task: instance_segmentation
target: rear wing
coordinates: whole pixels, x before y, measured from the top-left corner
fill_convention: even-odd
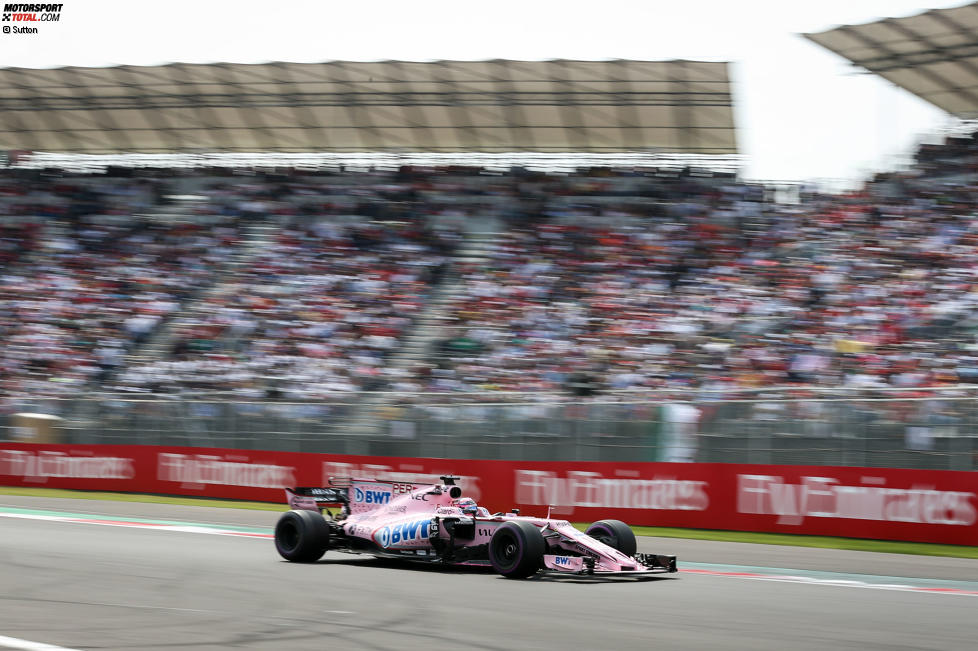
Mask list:
[[[292,509],[320,511],[328,507],[346,507],[349,513],[364,513],[375,510],[389,503],[394,497],[412,492],[420,488],[433,485],[368,479],[343,478],[329,478],[330,487],[298,487],[294,489],[286,489],[287,502]]]
[[[285,489],[288,504],[291,509],[319,511],[330,506],[337,507],[342,507],[349,502],[346,488],[326,487],[297,487],[293,489]]]

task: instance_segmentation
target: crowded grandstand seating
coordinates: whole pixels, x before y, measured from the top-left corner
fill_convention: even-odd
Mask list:
[[[441,274],[452,238],[407,222],[338,224],[326,220],[290,222],[277,231],[268,246],[224,279],[220,290],[199,303],[200,321],[178,329],[172,348],[163,359],[130,367],[115,382],[121,390],[157,393],[220,392],[246,399],[322,399],[331,394],[383,387],[386,358],[406,332],[423,302],[427,286]]]
[[[114,177],[6,179],[2,185],[3,390],[5,398],[75,395],[81,387],[121,392],[154,393],[222,392],[251,399],[310,399],[366,389],[413,388],[428,392],[538,391],[583,395],[620,391],[694,389],[732,397],[742,390],[778,386],[916,389],[943,383],[969,382],[977,378],[975,266],[978,262],[978,227],[971,216],[975,187],[929,178],[930,163],[942,160],[942,171],[969,171],[975,144],[970,137],[921,151],[919,167],[900,176],[881,177],[860,193],[837,196],[804,193],[799,203],[774,204],[763,188],[726,177],[674,172],[594,169],[559,175],[514,170],[506,174],[463,168],[214,177],[213,173]],[[451,288],[434,350],[403,369],[387,363],[414,329],[432,284]],[[479,218],[497,220],[484,260],[459,257],[459,234]],[[169,321],[177,321],[159,355],[147,355],[147,341]],[[267,238],[245,242],[244,227]]]
[[[966,136],[950,137],[939,143],[925,143],[920,146],[916,154],[916,164],[913,171],[915,175],[926,177],[942,177],[952,175],[974,174],[978,169],[978,132]]]
[[[526,220],[501,236],[488,265],[463,270],[464,288],[454,305],[455,329],[441,345],[446,360],[432,373],[432,390],[554,390],[588,376],[596,389],[711,387],[712,391],[784,385],[905,388],[972,380],[978,373],[974,356],[976,294],[972,291],[978,232],[970,214],[972,187],[919,183],[896,198],[874,199],[872,191],[846,196],[809,196],[800,204],[783,206],[751,202],[747,186],[685,186],[680,194],[660,193],[654,206],[637,207],[632,200],[581,208],[585,197],[576,197],[577,208],[559,213],[543,199],[547,219]]]
[[[146,341],[156,328],[211,282],[216,268],[228,259],[239,237],[234,219],[220,219],[209,223],[161,222],[132,217],[153,203],[153,184],[104,179],[79,186],[55,181],[48,184],[18,185],[12,200],[4,202],[5,220],[23,219],[18,254],[4,256],[0,276],[0,327],[4,341],[0,358],[0,382],[5,410],[13,409],[19,401],[50,397],[77,397],[80,392],[95,388],[116,369],[125,364],[126,355]],[[34,247],[29,243],[41,238],[44,245]]]

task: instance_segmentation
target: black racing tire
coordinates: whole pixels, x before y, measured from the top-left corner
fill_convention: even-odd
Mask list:
[[[529,522],[516,520],[507,522],[496,529],[489,542],[489,559],[494,569],[506,578],[522,579],[534,575],[543,565],[543,557],[546,550],[546,545],[541,531]]]
[[[330,533],[329,525],[321,514],[306,510],[292,510],[283,514],[276,525],[274,534],[276,550],[284,558],[292,562],[309,563],[319,560],[325,553],[329,547]]]
[[[628,556],[634,556],[637,551],[637,543],[635,534],[629,526],[622,521],[609,519],[595,522],[586,529],[586,534]]]

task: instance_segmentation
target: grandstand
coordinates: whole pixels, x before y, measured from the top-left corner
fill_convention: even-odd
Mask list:
[[[4,176],[0,327],[8,344],[0,355],[2,406],[7,414],[38,411],[66,417],[71,441],[209,444],[464,458],[522,457],[727,461],[974,468],[973,383],[978,374],[978,305],[971,273],[978,262],[978,225],[973,216],[978,143],[970,136],[920,150],[914,170],[875,179],[864,191],[844,196],[805,194],[797,204],[777,204],[765,187],[740,181],[728,169],[737,151],[727,64],[692,62],[442,62],[430,63],[229,64],[46,70],[0,69],[0,130],[5,148],[22,152]],[[18,117],[34,106],[30,125]]]

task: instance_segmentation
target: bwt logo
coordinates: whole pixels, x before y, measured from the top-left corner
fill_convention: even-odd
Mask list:
[[[571,565],[571,561],[570,557],[564,556],[555,556],[554,561],[555,565],[560,565],[567,566]]]
[[[419,540],[426,540],[429,536],[430,520],[420,520],[412,522],[386,526],[380,529],[376,534],[376,540],[382,547],[386,548],[404,543],[413,542]]]
[[[365,490],[359,487],[355,487],[354,492],[355,501],[361,503],[382,505],[388,503],[392,497],[390,491],[376,490]]]

